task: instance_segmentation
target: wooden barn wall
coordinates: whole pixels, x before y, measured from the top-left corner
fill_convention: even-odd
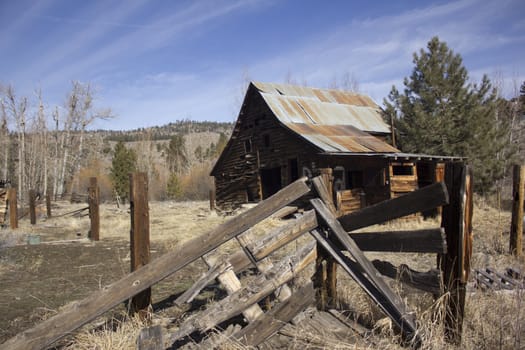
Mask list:
[[[312,162],[307,156],[319,152],[301,138],[281,125],[256,90],[252,88],[248,92],[241,114],[234,129],[231,142],[221,162],[214,171],[217,207],[225,209],[238,207],[241,203],[257,202],[265,198],[259,169],[264,170],[280,168],[280,175],[281,188],[293,181],[290,167],[291,159],[297,159],[297,177],[303,176],[303,168]]]

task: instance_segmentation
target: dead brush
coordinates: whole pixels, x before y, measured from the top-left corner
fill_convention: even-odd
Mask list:
[[[135,349],[137,340],[141,330],[149,325],[148,317],[144,320],[137,316],[130,317],[123,313],[121,316],[115,316],[94,329],[89,326],[76,334],[68,345],[63,348],[66,350],[94,350],[122,350]]]

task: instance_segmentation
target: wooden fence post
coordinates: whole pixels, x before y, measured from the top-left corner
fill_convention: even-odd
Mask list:
[[[30,217],[30,221],[31,225],[35,225],[36,223],[36,207],[35,203],[36,199],[36,191],[32,189],[30,190],[29,191],[29,205]]]
[[[17,195],[16,188],[9,188],[8,191],[9,214],[10,228],[13,229],[17,229],[18,227],[18,222],[17,201]]]
[[[334,258],[326,250],[320,243],[317,244],[316,271],[313,280],[316,291],[317,307],[320,310],[324,310],[331,307],[335,307],[337,296],[337,264]],[[326,189],[328,196],[326,200],[332,202],[326,204],[335,209],[333,191],[333,185],[332,168],[322,168],[318,170],[322,179],[322,183]],[[336,215],[335,211],[333,214]]]
[[[89,211],[90,223],[89,238],[94,241],[98,241],[100,234],[100,225],[99,202],[99,189],[96,177],[90,177],[90,185],[88,189],[88,197]]]
[[[525,165],[515,165],[513,171],[513,183],[512,198],[513,202],[510,235],[510,253],[519,257],[522,253],[522,240],[524,225],[523,226],[524,214],[525,188]]]
[[[215,209],[215,199],[216,201],[215,190],[213,189],[212,188],[209,192],[210,210],[210,211],[214,211]]]
[[[447,341],[456,344],[461,343],[462,328],[466,290],[466,285],[470,268],[470,260],[472,249],[472,186],[473,180],[469,168],[463,163],[456,162],[445,164],[445,180],[449,193],[449,204],[442,208],[442,226],[445,231],[447,243],[447,254],[438,256],[439,264],[443,274],[445,293],[449,292],[449,297],[446,303],[445,316],[445,337]]]
[[[51,206],[51,196],[48,192],[46,195],[46,210],[47,218],[48,218],[52,217]]]
[[[148,181],[146,173],[134,173],[130,175],[130,199],[131,221],[130,241],[131,243],[131,270],[132,272],[149,263],[150,257],[149,217],[148,198]],[[130,307],[130,311],[134,313],[138,312],[141,317],[147,317],[149,307],[151,303],[151,288],[148,288],[143,291],[132,298]]]

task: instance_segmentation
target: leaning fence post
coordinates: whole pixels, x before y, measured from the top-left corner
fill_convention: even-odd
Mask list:
[[[320,310],[324,310],[328,307],[334,307],[337,299],[337,264],[334,258],[324,249],[322,245],[318,243],[317,246],[317,254],[315,267],[316,271],[313,280],[316,291],[317,303],[317,308]],[[319,169],[320,177],[322,180],[320,184],[316,181],[314,182],[314,186],[321,186],[325,188],[327,196],[324,196],[326,201],[331,201],[326,205],[335,210],[333,202],[333,187],[332,168],[323,168]],[[320,187],[318,191],[319,193],[322,189]],[[332,213],[335,215],[338,213],[334,212]]]
[[[13,229],[17,229],[18,227],[18,223],[17,202],[17,195],[16,188],[9,188],[8,191],[8,200],[9,214],[10,228]]]
[[[443,275],[445,293],[450,293],[445,306],[445,336],[448,342],[459,344],[461,340],[466,290],[466,285],[470,268],[470,260],[472,244],[472,188],[473,180],[469,168],[462,163],[447,163],[445,167],[445,180],[449,195],[449,204],[442,207],[442,226],[445,231],[447,243],[447,254],[439,256],[440,265]]]
[[[51,196],[48,192],[46,195],[46,212],[47,218],[50,218],[52,216],[51,207]]]
[[[90,223],[89,238],[94,241],[98,241],[100,234],[100,225],[99,202],[99,189],[96,177],[90,177],[90,185],[88,189],[88,195],[89,213]]]
[[[36,207],[35,203],[36,199],[36,191],[32,189],[30,190],[29,191],[29,205],[30,217],[30,221],[31,225],[35,225],[36,223]]]
[[[143,266],[149,263],[150,257],[149,219],[148,196],[148,181],[145,173],[134,173],[130,175],[130,200],[131,222],[130,238],[131,258],[131,271],[134,271]],[[151,287],[134,296],[131,301],[130,309],[133,313],[138,312],[141,317],[146,317],[148,309],[151,303]]]
[[[524,218],[525,185],[525,165],[515,165],[513,169],[513,183],[512,198],[513,202],[510,235],[510,253],[519,256],[522,254],[522,239],[524,226],[523,222]]]
[[[209,191],[209,195],[210,207],[210,211],[214,211],[215,209],[215,204],[216,198],[215,191],[216,190],[212,189],[210,190]]]

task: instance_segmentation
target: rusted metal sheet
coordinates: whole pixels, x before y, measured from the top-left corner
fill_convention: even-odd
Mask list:
[[[254,82],[263,97],[277,117],[284,123],[309,123],[327,125],[351,125],[362,131],[384,134],[390,134],[390,127],[383,121],[380,108],[370,98],[366,96],[344,91],[301,87],[297,86]]]
[[[378,152],[384,153],[395,152],[399,152],[396,148],[367,133],[361,131],[350,125],[324,125],[289,122],[284,124],[289,128],[313,144],[320,148],[325,152],[355,152],[359,153]]]

